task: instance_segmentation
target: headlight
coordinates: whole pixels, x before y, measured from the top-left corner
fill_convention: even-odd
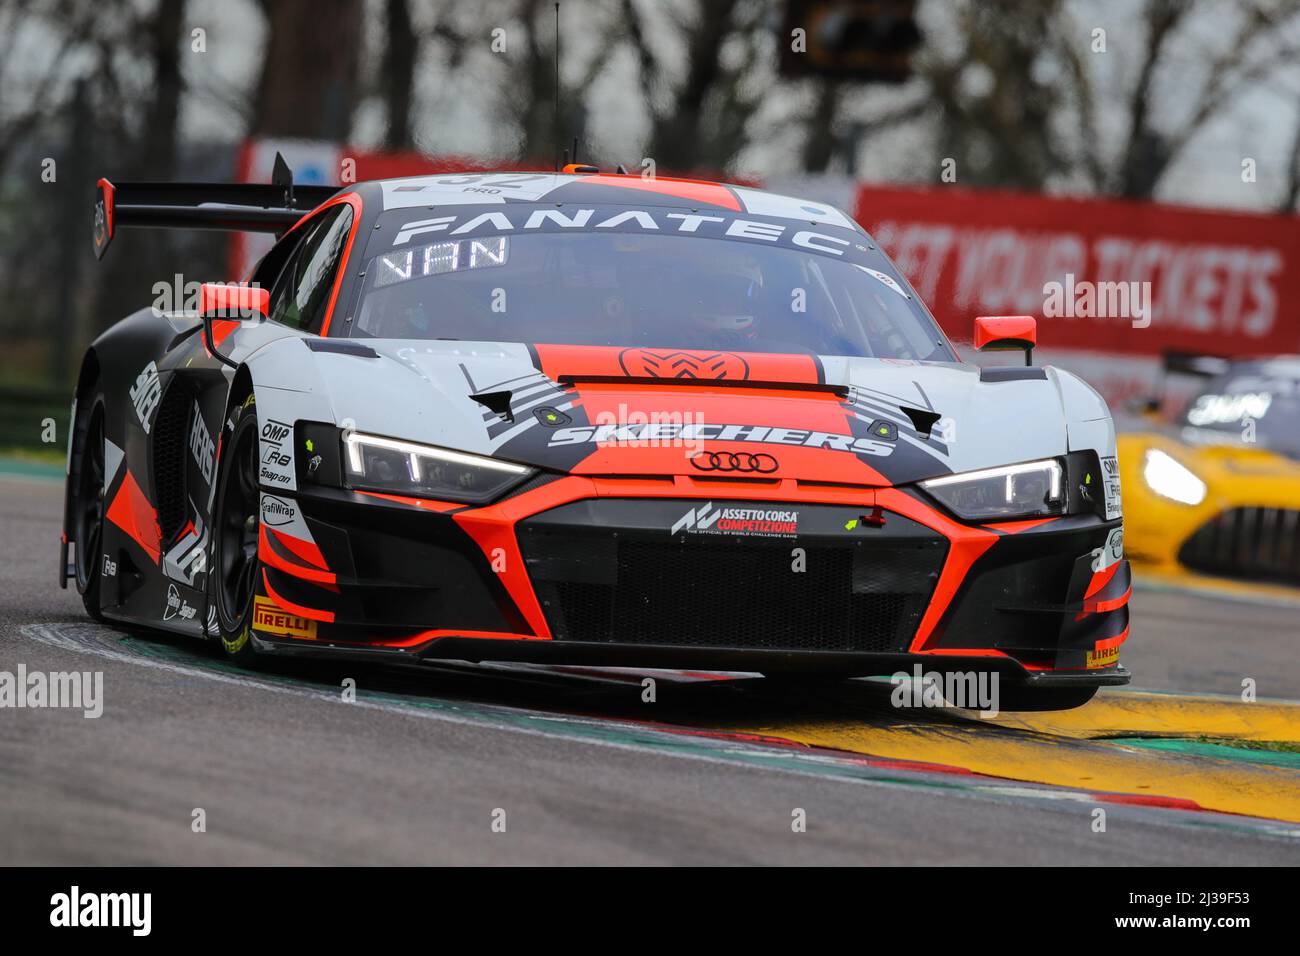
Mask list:
[[[1143,478],[1150,489],[1156,494],[1176,502],[1192,506],[1198,505],[1206,498],[1207,486],[1198,476],[1176,459],[1159,449],[1148,449],[1145,454],[1143,464]]]
[[[348,487],[484,504],[536,473],[534,468],[481,456],[388,438],[346,431],[343,436],[344,454],[343,471]]]
[[[957,515],[967,520],[1058,515],[1064,513],[1063,467],[1057,459],[1043,460],[940,477],[920,482],[921,487]]]

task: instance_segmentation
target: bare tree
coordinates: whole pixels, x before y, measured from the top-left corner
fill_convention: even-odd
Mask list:
[[[950,50],[929,42],[913,61],[931,104],[924,114],[932,127],[937,156],[955,159],[962,184],[1039,190],[1064,181],[1131,198],[1150,198],[1173,163],[1206,125],[1230,107],[1238,96],[1300,58],[1300,44],[1295,39],[1300,0],[1246,0],[1233,6],[1212,0],[1144,0],[1139,15],[1140,43],[1134,79],[1120,96],[1099,84],[1101,64],[1113,69],[1114,60],[1097,60],[1090,29],[1074,20],[1062,0],[969,1],[943,8],[956,39]],[[1227,38],[1218,54],[1206,53],[1200,80],[1188,67],[1188,52],[1200,44],[1190,26],[1198,17],[1222,23]],[[1103,138],[1099,112],[1122,110],[1119,141]],[[1171,72],[1187,73],[1193,88],[1168,83]],[[1170,108],[1169,96],[1191,99],[1191,109]],[[906,118],[906,106],[895,111]]]
[[[1296,128],[1286,162],[1287,185],[1284,196],[1278,207],[1279,212],[1295,212],[1300,205],[1300,114],[1297,118]]]
[[[636,54],[642,90],[651,116],[650,152],[660,167],[676,170],[699,168],[718,170],[726,168],[747,142],[746,128],[761,99],[761,90],[746,81],[767,37],[767,6],[746,0],[697,0],[692,18],[679,20],[675,25],[687,62],[680,80],[675,82],[672,68],[648,40],[644,15],[636,0],[621,0],[626,35]],[[724,52],[732,39],[740,42],[742,55],[732,64],[724,62]]]
[[[357,41],[361,28],[361,0],[279,0],[267,5],[269,35],[264,56],[251,132],[255,135],[270,135],[348,141],[358,94],[359,45]]]
[[[151,95],[145,109],[135,165],[140,176],[164,181],[174,176],[177,154],[178,119],[183,85],[180,66],[180,54],[185,0],[159,0],[155,14],[143,24],[142,35],[147,38],[148,58],[152,65]]]
[[[1060,0],[964,5],[955,18],[962,43],[955,55],[941,59],[929,50],[917,58],[917,69],[927,78],[937,132],[937,156],[954,159],[962,181],[983,185],[1036,189],[1043,188],[1052,173],[1068,166],[1072,159],[1062,153],[1051,122],[1061,103],[1061,91],[1041,76],[1034,66],[1050,52],[1044,47],[1051,21],[1059,14]],[[940,167],[936,161],[932,170],[938,178]]]
[[[1149,0],[1146,13],[1147,41],[1142,67],[1129,104],[1130,122],[1126,145],[1111,184],[1112,191],[1127,197],[1151,197],[1162,175],[1196,134],[1242,91],[1267,77],[1281,66],[1295,63],[1300,56],[1300,43],[1283,41],[1267,49],[1268,41],[1276,38],[1282,26],[1294,23],[1300,12],[1300,3],[1289,0],[1244,3],[1239,10],[1240,23],[1223,53],[1212,60],[1204,83],[1197,92],[1195,108],[1182,123],[1170,126],[1152,102],[1152,79],[1162,67],[1173,34],[1196,5],[1176,0]]]
[[[384,147],[391,150],[407,149],[413,145],[412,126],[412,104],[416,62],[420,51],[420,38],[413,25],[408,0],[386,0],[386,40],[380,71],[384,97],[387,124],[384,140]]]

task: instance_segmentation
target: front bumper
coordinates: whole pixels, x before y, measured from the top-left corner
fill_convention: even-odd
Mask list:
[[[297,497],[311,535],[315,571],[304,571],[292,558],[306,549],[268,534],[264,594],[282,610],[302,618],[297,627],[260,630],[259,643],[265,650],[429,659],[492,660],[744,670],[806,670],[861,674],[892,673],[921,661],[929,669],[989,670],[1041,684],[1051,676],[1096,684],[1127,682],[1117,651],[1128,634],[1129,567],[1103,554],[1119,524],[1089,516],[971,526],[954,521],[923,499],[897,489],[851,488],[789,481],[728,483],[683,479],[594,479],[572,476],[536,481],[495,504],[481,508],[316,488]]]

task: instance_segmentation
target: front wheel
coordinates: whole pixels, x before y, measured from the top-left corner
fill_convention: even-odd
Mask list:
[[[76,582],[87,612],[93,620],[104,621],[100,606],[100,585],[104,559],[102,551],[106,485],[105,462],[105,406],[103,396],[94,393],[86,416],[78,426],[74,438],[71,478],[73,492],[71,514]]]
[[[250,663],[256,655],[252,637],[254,601],[261,569],[258,552],[260,501],[257,417],[254,399],[251,395],[238,409],[220,467],[214,511],[214,552],[211,579],[218,634],[223,650],[229,657],[242,663]]]

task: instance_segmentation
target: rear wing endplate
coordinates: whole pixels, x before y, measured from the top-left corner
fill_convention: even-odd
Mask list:
[[[249,232],[283,233],[307,213],[339,192],[339,187],[295,185],[282,157],[278,156],[272,184],[212,183],[125,183],[116,185],[106,179],[98,180],[94,211],[93,236],[95,256],[102,258],[118,228],[125,227],[188,229],[210,229]]]

